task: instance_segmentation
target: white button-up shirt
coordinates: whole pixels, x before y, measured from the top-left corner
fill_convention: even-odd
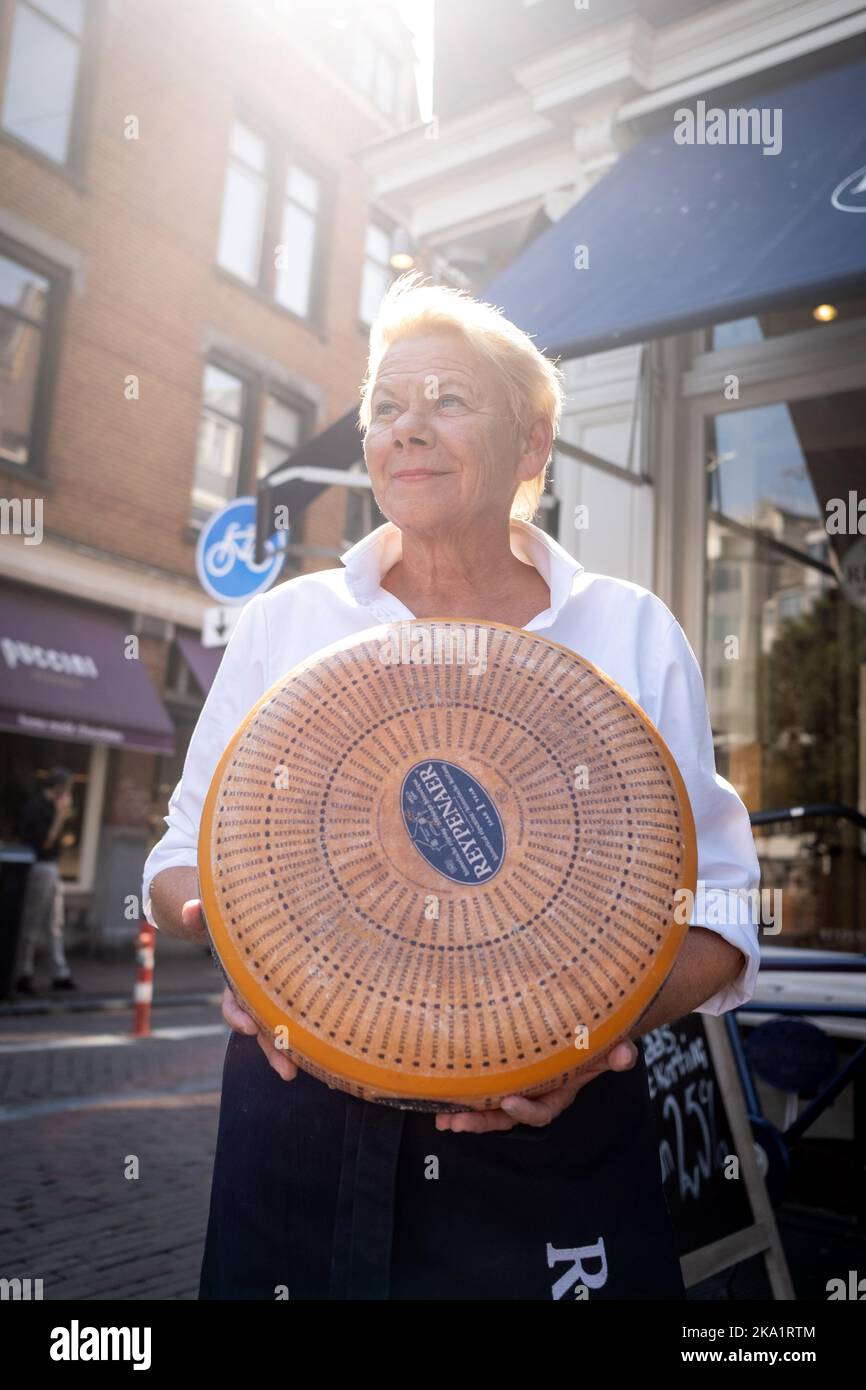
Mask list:
[[[715,771],[714,752],[703,680],[696,658],[678,622],[660,599],[636,584],[587,572],[575,558],[537,526],[524,521],[511,520],[511,547],[516,556],[534,565],[549,585],[551,605],[524,626],[568,647],[605,672],[639,704],[661,734],[676,761],[689,794],[697,834],[699,891],[689,921],[717,932],[744,952],[746,963],[736,981],[707,1000],[697,1011],[718,1015],[751,999],[759,967],[758,928],[754,909],[760,873],[747,811],[733,787]],[[192,735],[180,779],[169,800],[165,834],[148,855],[143,872],[144,915],[155,927],[150,900],[150,882],[162,869],[178,866],[196,867],[200,814],[217,762],[245,716],[262,695],[297,663],[334,641],[382,623],[415,618],[407,607],[381,587],[381,580],[402,555],[400,529],[388,521],[341,555],[343,566],[296,577],[250,600],[240,614]],[[731,910],[730,904],[738,894],[747,910]]]

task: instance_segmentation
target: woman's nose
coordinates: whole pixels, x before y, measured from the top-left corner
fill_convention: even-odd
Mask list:
[[[410,442],[425,445],[433,444],[433,432],[431,422],[428,416],[422,411],[414,408],[405,410],[402,415],[393,421],[393,440],[406,444]]]

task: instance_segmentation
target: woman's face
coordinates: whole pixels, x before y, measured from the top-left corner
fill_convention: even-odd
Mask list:
[[[382,360],[371,397],[371,421],[364,440],[364,452],[375,498],[383,514],[401,528],[431,534],[444,534],[501,516],[507,519],[519,480],[538,475],[548,455],[539,449],[524,455],[512,430],[505,394],[492,366],[472,350],[459,333],[443,331],[394,343]]]

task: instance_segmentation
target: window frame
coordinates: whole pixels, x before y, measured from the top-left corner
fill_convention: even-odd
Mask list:
[[[108,0],[85,0],[85,16],[81,33],[78,37],[79,57],[70,121],[68,149],[66,160],[58,160],[0,124],[0,142],[24,153],[50,169],[65,176],[82,189],[89,144],[90,127],[94,101],[99,48],[104,30]],[[12,35],[19,5],[25,7],[66,34],[67,30],[31,0],[13,0],[7,5],[0,5],[0,44],[2,48],[2,68],[0,72],[0,103],[4,97],[9,78],[12,52]]]
[[[694,651],[705,654],[707,493],[705,469],[694,467],[694,460],[704,457],[706,418],[825,394],[829,396],[866,387],[866,319],[857,319],[821,334],[808,329],[737,349],[721,349],[709,355],[703,351],[703,330],[695,330],[676,339],[679,359],[669,398],[670,428],[675,444],[666,456],[664,482],[657,499],[657,553],[676,557],[671,570],[656,580],[656,590],[678,616]],[[738,399],[725,400],[718,387],[730,371],[740,377]]]
[[[383,43],[383,36],[360,16],[353,30],[345,32],[345,36],[350,40],[342,61],[343,74],[354,91],[358,94],[384,119],[395,125],[399,125],[403,108],[403,84],[401,78],[401,60],[399,55]],[[361,45],[366,45],[371,60],[368,80],[363,80],[356,64]],[[386,65],[389,73],[391,99],[389,106],[380,101],[380,73]]]
[[[252,465],[249,492],[255,495],[260,480],[257,473],[259,459],[262,447],[266,439],[265,430],[265,411],[268,398],[272,398],[280,405],[298,414],[300,421],[300,437],[295,451],[299,450],[311,438],[316,416],[316,410],[312,401],[264,373],[260,379],[258,399],[256,443]]]
[[[198,449],[199,433],[204,410],[204,380],[207,367],[212,366],[227,373],[241,382],[243,391],[242,407],[238,419],[241,430],[241,440],[234,494],[226,499],[225,506],[234,498],[247,495],[242,485],[248,476],[250,456],[256,434],[256,381],[253,373],[227,354],[217,351],[206,354],[201,362],[198,415],[196,433],[196,456]],[[195,468],[196,458],[194,454],[188,506],[187,532],[192,531],[196,538],[204,523],[193,517],[193,491],[196,483]]]
[[[27,465],[20,466],[0,457],[0,470],[6,476],[37,480],[41,483],[48,481],[46,465],[55,389],[62,341],[62,330],[70,282],[70,272],[28,247],[0,232],[0,255],[48,279],[51,287],[46,305],[45,320],[41,327],[42,339],[32,413]]]
[[[368,338],[372,324],[365,321],[361,316],[361,302],[363,290],[363,281],[364,269],[369,259],[366,247],[366,239],[369,226],[375,226],[387,236],[389,243],[392,247],[398,224],[374,207],[370,207],[364,223],[360,282],[358,287],[357,306],[357,316],[358,326],[363,335]],[[388,262],[388,269],[390,277],[386,290],[398,275]]]
[[[271,309],[286,316],[324,339],[326,330],[325,315],[327,273],[332,247],[333,212],[335,204],[335,177],[332,169],[311,153],[299,138],[275,127],[245,106],[239,106],[232,112],[222,169],[222,193],[214,265],[218,275],[264,300]],[[219,238],[225,195],[226,175],[230,160],[231,125],[235,122],[245,125],[266,143],[265,174],[266,186],[264,215],[262,223],[258,281],[253,284],[218,262]],[[277,271],[274,262],[275,248],[279,245],[289,168],[295,164],[316,181],[319,189],[319,206],[316,213],[308,315],[301,315],[276,299]]]
[[[377,60],[377,46],[375,38],[367,25],[359,23],[353,38],[352,50],[348,55],[348,77],[355,91],[365,96],[368,100],[372,100],[372,92],[375,87]],[[358,60],[365,45],[367,49],[367,55],[370,59],[370,81],[359,80]]]
[[[378,111],[392,122],[396,122],[400,95],[400,68],[398,63],[391,53],[383,48],[379,48],[376,55],[373,86],[371,98]],[[380,100],[380,73],[386,67],[389,73],[391,101],[389,106],[384,105]]]
[[[217,232],[216,263],[221,273],[253,290],[261,288],[263,274],[263,253],[268,231],[270,188],[273,175],[271,142],[266,132],[244,116],[235,113],[230,124],[223,168],[222,194]],[[249,280],[218,260],[226,198],[228,174],[236,159],[231,150],[232,129],[236,123],[246,127],[264,143],[265,149],[264,169],[259,173],[264,182],[264,202],[258,248],[258,275],[256,280]]]
[[[264,417],[266,398],[271,396],[285,406],[298,412],[301,417],[302,427],[298,449],[308,442],[315,425],[317,410],[314,401],[284,385],[267,371],[259,372],[224,350],[215,348],[201,356],[200,393],[196,434],[196,451],[204,403],[204,377],[207,366],[214,366],[241,381],[244,391],[243,407],[239,418],[242,434],[235,491],[226,504],[238,497],[256,495],[259,481],[257,471],[260,448],[264,440]],[[203,524],[191,516],[193,490],[195,485],[195,458],[194,454],[190,481],[187,520],[182,533],[186,540],[196,543]]]

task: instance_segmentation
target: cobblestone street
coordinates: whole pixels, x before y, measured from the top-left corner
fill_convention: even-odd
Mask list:
[[[194,1299],[197,1293],[217,1126],[221,1068],[227,1033],[217,1008],[205,1005],[154,1010],[152,1038],[129,1041],[130,1013],[67,1014],[61,1017],[4,1018],[0,1023],[0,1275],[43,1280],[44,1299]],[[138,1161],[138,1178],[126,1177],[133,1155]]]
[[[131,1010],[110,1009],[0,1016],[0,1277],[42,1279],[44,1300],[193,1300],[197,1298],[217,1128],[221,1074],[227,1032],[215,1003],[155,1007],[150,1039],[131,1040]],[[831,1213],[784,1205],[776,1212],[798,1299],[824,1302],[827,1278],[862,1266],[863,1236]],[[760,1256],[691,1289],[689,1300],[766,1300],[771,1295]],[[132,1155],[138,1160],[138,1178],[124,1177]],[[211,975],[202,972],[197,984],[212,985]]]

